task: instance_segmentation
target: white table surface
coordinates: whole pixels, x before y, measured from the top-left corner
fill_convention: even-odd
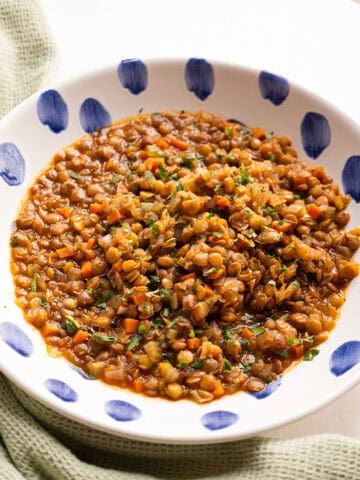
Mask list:
[[[103,65],[116,64],[122,59],[136,57],[188,57],[193,56],[236,61],[245,65],[282,74],[290,80],[309,88],[345,111],[360,125],[360,64],[358,59],[360,42],[360,0],[182,0],[182,2],[169,0],[41,0],[56,39],[61,57],[57,80],[63,80],[75,74]],[[287,426],[268,432],[267,436],[285,438],[327,432],[344,434],[360,439],[360,384],[340,399],[315,414]]]

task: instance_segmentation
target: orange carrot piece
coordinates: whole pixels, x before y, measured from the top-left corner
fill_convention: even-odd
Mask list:
[[[312,203],[308,205],[307,210],[308,214],[314,219],[316,220],[320,216],[322,212],[321,208],[317,205],[313,203]]]
[[[72,343],[74,344],[78,344],[83,343],[88,339],[89,335],[89,334],[87,331],[83,330],[78,330],[74,335],[72,338]]]
[[[218,279],[223,275],[224,271],[222,268],[219,268],[217,271],[209,273],[208,278],[212,280],[214,280]]]
[[[172,137],[167,137],[166,136],[165,141],[168,141],[170,144],[171,145],[176,148],[183,151],[187,149],[188,149],[189,145],[185,142],[179,139]]]
[[[58,208],[57,211],[63,218],[69,218],[71,213],[72,208],[70,207],[60,207],[62,208]]]
[[[139,320],[132,318],[125,318],[123,321],[123,326],[126,332],[129,333],[133,333],[137,331]]]
[[[122,259],[119,259],[119,260],[115,262],[112,266],[112,267],[115,271],[120,272],[122,268],[122,263],[123,263]]]
[[[282,221],[275,221],[274,223],[273,221],[272,227],[279,232],[284,232],[291,228],[291,223]]]
[[[59,331],[59,327],[55,324],[49,321],[48,320],[42,328],[42,335],[46,337],[49,336],[56,335]]]
[[[141,151],[139,154],[139,158],[145,160],[147,157],[148,159],[148,153],[145,151]]]
[[[164,150],[165,149],[169,148],[169,144],[164,139],[156,137],[153,140],[155,144],[156,145],[160,148]]]
[[[223,196],[214,196],[213,200],[215,205],[219,207],[220,208],[229,208],[231,204],[230,203],[229,199]]]
[[[142,379],[141,379],[138,378],[133,380],[133,385],[134,389],[137,393],[141,393],[144,389],[144,383]]]
[[[264,129],[260,127],[257,127],[252,130],[252,136],[257,139],[261,140],[265,138],[266,134],[265,130]]]
[[[217,379],[216,381],[216,385],[212,393],[216,398],[223,396],[225,392],[225,390],[222,383],[220,379]]]
[[[319,179],[320,181],[324,179],[326,175],[324,168],[321,166],[317,166],[319,167],[315,167],[312,171],[312,175]]]
[[[209,285],[205,284],[204,286],[205,292],[205,296],[208,297],[212,295],[213,294],[213,290]]]
[[[137,286],[134,286],[133,289],[135,292],[147,292],[148,290],[147,286],[141,285]]]
[[[191,272],[193,273],[186,274],[180,277],[181,281],[185,281],[185,280],[193,278],[196,279],[196,274],[195,272]]]
[[[291,352],[298,358],[302,357],[304,353],[304,346],[300,344],[295,344],[297,345],[292,345],[290,348]]]
[[[119,222],[122,218],[122,216],[119,210],[120,209],[114,208],[116,207],[111,207],[109,212],[107,215],[108,224],[113,225]]]
[[[242,338],[249,339],[254,336],[252,332],[249,328],[245,327],[242,329],[241,336]]]
[[[95,238],[91,238],[87,241],[86,246],[86,248],[89,250],[93,249],[94,245],[95,247],[96,240]]]
[[[93,275],[93,267],[91,262],[89,261],[84,261],[81,266],[81,272],[84,277],[89,277]]]
[[[147,299],[145,292],[134,292],[131,296],[135,305],[141,305],[145,303]]]
[[[75,250],[73,247],[67,246],[56,250],[57,253],[60,258],[63,259],[68,258],[74,256],[75,252]]]
[[[165,162],[164,158],[160,157],[151,157],[144,161],[146,169],[152,171],[152,172],[159,168],[160,164],[161,165],[165,166]]]
[[[201,341],[199,338],[195,337],[191,338],[188,338],[186,342],[187,343],[187,347],[191,350],[195,350],[200,346],[201,342]]]
[[[102,208],[101,204],[97,203],[91,203],[90,206],[90,212],[93,213],[97,214],[101,212]]]

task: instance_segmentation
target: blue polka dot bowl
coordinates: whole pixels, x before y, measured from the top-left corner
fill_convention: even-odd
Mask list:
[[[272,72],[250,70],[237,66],[196,58],[181,61],[142,61],[138,59],[124,60],[118,64],[37,93],[24,102],[2,120],[0,127],[0,193],[1,205],[0,270],[0,368],[9,378],[26,392],[56,411],[79,422],[110,433],[148,441],[168,443],[199,443],[222,442],[243,438],[290,422],[314,411],[336,398],[358,382],[360,377],[360,277],[352,282],[338,324],[327,342],[320,346],[320,354],[311,362],[303,362],[278,381],[268,384],[265,390],[256,394],[240,393],[201,405],[184,400],[176,402],[147,397],[91,380],[62,358],[50,357],[38,332],[24,320],[20,309],[15,305],[14,288],[10,270],[10,253],[9,240],[17,210],[29,186],[58,149],[72,142],[86,132],[90,132],[120,118],[135,114],[141,109],[145,112],[173,109],[194,111],[205,109],[251,126],[262,126],[268,131],[291,136],[301,156],[314,165],[322,165],[352,198],[349,210],[352,217],[350,227],[360,225],[360,135],[354,123],[337,109]]]

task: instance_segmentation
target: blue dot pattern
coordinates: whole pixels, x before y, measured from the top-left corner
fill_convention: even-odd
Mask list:
[[[117,73],[121,84],[124,88],[128,89],[132,94],[137,95],[144,91],[147,87],[148,82],[148,78],[147,67],[141,60],[137,59],[127,59],[120,62],[117,69]]]
[[[59,92],[55,90],[47,90],[40,95],[37,104],[37,114],[39,119],[42,124],[48,126],[51,131],[57,134],[66,129],[68,125],[68,109],[66,104]]]
[[[350,156],[347,160],[344,168],[342,174],[342,180],[343,186],[345,193],[350,195],[358,204],[360,201],[360,156]]]
[[[76,402],[78,399],[78,395],[76,391],[75,391],[66,383],[57,379],[46,379],[45,382],[45,386],[49,392],[50,392],[55,396],[61,400],[65,402]]]
[[[329,145],[331,140],[331,130],[327,119],[322,115],[315,112],[308,112],[304,117],[301,124],[301,138],[303,147],[306,153],[310,158],[314,159],[318,158]]]
[[[289,95],[290,88],[288,80],[283,77],[274,74],[266,71],[261,71],[258,78],[258,82],[261,95],[263,98],[269,100],[273,105],[277,106],[281,105]]]
[[[246,124],[238,120],[233,118],[229,118],[227,121],[231,123],[234,123],[244,127],[248,126]]]
[[[267,384],[263,390],[258,392],[254,392],[250,393],[250,395],[260,400],[266,398],[275,392],[279,387],[281,383],[281,379],[274,381]]]
[[[111,118],[109,112],[103,107],[99,101],[93,98],[87,98],[82,104],[80,108],[80,122],[81,126],[85,132],[90,133],[95,131],[111,123]]]
[[[213,431],[223,429],[228,427],[234,424],[238,421],[239,417],[237,414],[229,411],[217,410],[219,411],[214,411],[204,414],[201,418],[201,422],[203,426],[209,430]]]
[[[31,341],[27,335],[15,324],[11,322],[4,322],[0,324],[0,335],[3,341],[10,347],[19,354],[25,357],[29,357],[33,351],[33,345]]]
[[[330,371],[336,376],[341,376],[360,362],[360,341],[349,341],[339,346],[332,354],[330,360]]]
[[[24,181],[25,171],[25,162],[23,157],[16,146],[12,143],[2,143],[0,146],[0,175],[5,182],[10,186],[16,186],[20,185]]]
[[[141,415],[141,410],[132,404],[125,401],[119,400],[110,400],[105,405],[105,412],[112,418],[117,421],[126,422],[137,420]]]
[[[213,69],[211,64],[204,59],[196,58],[190,58],[186,64],[185,73],[185,79],[186,85],[188,90],[194,93],[199,99],[203,101],[211,95],[213,91],[215,83],[215,79]]]
[[[71,368],[76,372],[83,378],[87,380],[93,380],[96,378],[94,377],[89,375],[80,368],[75,366],[76,365],[70,365]]]

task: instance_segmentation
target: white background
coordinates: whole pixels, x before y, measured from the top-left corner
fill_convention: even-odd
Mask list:
[[[58,80],[64,80],[76,74],[109,64],[116,65],[122,59],[136,57],[186,57],[194,56],[235,61],[244,65],[267,70],[280,74],[320,95],[346,112],[360,125],[360,64],[359,60],[360,38],[360,0],[184,0],[180,1],[168,0],[41,0],[58,45],[60,57]],[[284,438],[326,432],[340,433],[360,438],[360,385],[339,400],[319,412],[293,424],[271,431],[266,435]]]

